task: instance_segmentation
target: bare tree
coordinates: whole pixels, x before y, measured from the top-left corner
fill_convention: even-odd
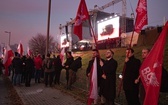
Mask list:
[[[29,43],[30,50],[31,48],[34,54],[41,53],[39,54],[44,55],[45,54],[46,46],[46,35],[43,35],[39,33],[40,34],[38,34],[34,37],[33,37],[30,39],[28,45]],[[54,38],[51,36],[49,36],[49,52],[54,51],[55,46],[54,45],[56,44],[53,44],[57,42],[54,42]]]

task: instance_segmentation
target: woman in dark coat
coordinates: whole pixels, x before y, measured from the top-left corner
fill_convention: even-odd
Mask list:
[[[107,50],[106,55],[107,60],[105,60],[105,62],[101,64],[103,72],[102,77],[101,85],[100,87],[100,91],[101,95],[105,98],[105,103],[108,105],[114,105],[114,101],[116,94],[116,70],[118,65],[117,61],[113,59],[114,52],[111,50]]]

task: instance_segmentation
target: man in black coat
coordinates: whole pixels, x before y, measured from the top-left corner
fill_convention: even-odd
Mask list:
[[[13,84],[19,86],[21,85],[21,79],[22,69],[22,65],[23,63],[21,59],[20,60],[20,55],[16,52],[15,51],[15,56],[13,60],[12,59],[12,63],[14,70]]]
[[[102,69],[101,68],[100,61],[104,61],[104,60],[100,58],[99,53],[97,49],[93,49],[92,52],[92,58],[89,62],[88,66],[86,70],[86,76],[90,78],[91,74],[90,74],[93,64],[95,56],[97,59],[97,80],[98,84],[97,82],[98,86],[98,90],[99,90],[101,82]],[[94,100],[94,104],[97,104],[97,100]],[[100,95],[100,94],[99,93],[99,95]]]
[[[26,87],[30,87],[30,86],[32,75],[34,68],[34,60],[29,56],[27,56],[27,58],[25,62],[26,63],[25,66],[26,64],[25,73],[25,85]]]
[[[64,67],[66,71],[66,76],[67,84],[67,88],[68,90],[68,86],[69,76],[69,72],[70,66],[73,62],[74,61],[74,57],[72,56],[71,52],[68,51],[66,54],[67,54],[67,58],[65,64],[64,62]]]
[[[114,59],[113,58],[114,52],[111,50],[107,50],[107,51],[105,55],[107,59],[106,59],[104,63],[101,64],[103,72],[102,76],[102,80],[100,88],[101,95],[105,98],[105,104],[108,105],[115,105],[114,102],[114,101],[116,94],[116,71],[118,64],[116,60]]]
[[[62,62],[60,58],[60,55],[57,55],[57,58],[54,59],[54,65],[55,75],[54,84],[58,84],[59,86],[60,82],[60,78],[62,67]]]
[[[76,82],[76,73],[79,68],[81,68],[82,64],[82,60],[81,62],[82,58],[81,57],[77,57],[79,58],[76,58],[70,66],[69,75],[68,88],[70,91],[71,89],[71,85]]]
[[[125,69],[123,73],[123,90],[124,88],[126,98],[128,105],[140,105],[138,94],[139,94],[139,84],[136,84],[135,81],[139,75],[139,69],[141,64],[140,60],[134,57],[134,50],[132,48],[128,48],[126,51],[125,65]]]

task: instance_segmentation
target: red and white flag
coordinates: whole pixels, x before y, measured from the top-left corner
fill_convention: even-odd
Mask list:
[[[19,43],[17,50],[17,51],[20,55],[21,57],[23,54],[23,47],[21,43]]]
[[[164,28],[154,45],[146,59],[143,62],[140,69],[140,73],[141,79],[145,89],[146,93],[145,100],[143,105],[158,105],[159,94],[161,83],[162,68],[163,64],[164,49],[166,42],[166,36],[168,33],[168,21],[164,27]]]
[[[138,3],[136,10],[137,14],[135,24],[135,30],[137,33],[141,33],[140,32],[143,27],[143,26],[148,24],[147,11],[147,0],[139,0]]]
[[[8,67],[11,65],[12,61],[14,55],[13,52],[9,46],[8,44],[7,47],[5,50],[4,54],[3,63],[5,67],[5,75],[8,76]]]
[[[88,101],[87,105],[91,105],[94,100],[98,99],[98,90],[97,77],[97,58],[95,58],[93,64],[91,71],[90,83],[90,87]]]
[[[29,48],[28,46],[27,51],[27,55],[30,56],[32,55],[32,52]]]
[[[79,7],[78,8],[77,14],[75,19],[74,30],[74,34],[76,34],[79,38],[81,41],[83,37],[82,36],[82,22],[88,19],[89,19],[89,15],[88,10],[86,5],[85,0],[81,0],[80,3]]]
[[[61,51],[60,56],[60,58],[62,62],[62,66],[64,66],[65,55],[64,57],[65,53],[65,49],[64,47]]]

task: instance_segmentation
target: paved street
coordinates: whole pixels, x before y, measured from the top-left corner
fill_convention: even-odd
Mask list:
[[[55,89],[57,88],[51,87],[53,88],[49,87],[45,87],[43,83],[38,84],[32,83],[31,87],[27,87],[23,86],[19,87],[15,86],[15,88],[17,92],[21,98],[24,104],[27,105],[85,105],[85,104],[74,98],[74,97],[61,92],[62,91]]]
[[[32,79],[31,87],[19,86],[14,86],[15,89],[18,94],[21,98],[22,102],[23,100],[24,105],[85,105],[85,103],[83,103],[74,97],[70,95],[63,92],[62,92],[54,87],[45,87],[43,83],[34,83],[34,82]],[[9,94],[7,88],[3,79],[1,75],[0,78],[0,105],[10,105],[10,100],[8,94]]]
[[[7,89],[2,76],[0,76],[0,105],[9,105],[10,101],[10,98],[9,100]]]

